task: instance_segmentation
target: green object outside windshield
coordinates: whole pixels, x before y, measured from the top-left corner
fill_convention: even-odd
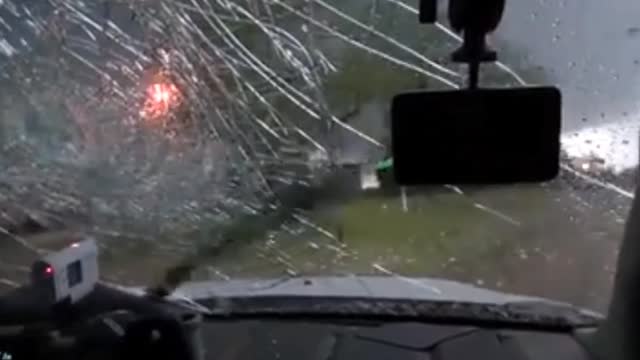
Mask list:
[[[382,171],[391,169],[393,166],[393,158],[388,158],[388,159],[378,162],[376,166],[376,170],[378,171]]]

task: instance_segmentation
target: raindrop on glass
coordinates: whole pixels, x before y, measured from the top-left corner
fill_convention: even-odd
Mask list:
[[[638,27],[632,27],[627,29],[627,34],[630,36],[635,36],[639,34],[640,34],[640,28]]]

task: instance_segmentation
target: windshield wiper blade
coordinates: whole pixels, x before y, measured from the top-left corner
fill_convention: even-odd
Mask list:
[[[406,299],[381,299],[366,297],[269,296],[258,296],[216,297],[197,301],[202,305],[210,309],[212,317],[233,318],[323,319],[343,318],[365,320],[406,321],[423,321],[432,323],[481,326],[486,327],[503,327],[531,329],[539,329],[547,331],[565,331],[585,327],[593,327],[598,325],[601,319],[591,314],[579,311],[568,306],[557,306],[550,304],[543,306],[530,303],[523,307],[515,303],[505,304],[496,304]]]

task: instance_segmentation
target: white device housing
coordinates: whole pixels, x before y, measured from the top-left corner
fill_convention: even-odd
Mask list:
[[[99,274],[98,267],[98,247],[93,239],[88,239],[80,242],[74,243],[60,251],[50,254],[35,262],[32,268],[32,276],[33,286],[43,291],[44,295],[52,305],[66,300],[75,303],[91,292],[98,281]]]

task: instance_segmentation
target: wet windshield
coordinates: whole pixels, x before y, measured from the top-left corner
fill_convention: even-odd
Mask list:
[[[458,187],[398,188],[392,183],[389,153],[389,106],[392,95],[410,89],[450,89],[465,85],[465,69],[448,59],[460,42],[443,17],[437,26],[418,25],[416,0],[160,0],[154,1],[0,0],[1,205],[0,279],[9,288],[25,280],[29,263],[41,252],[53,249],[76,232],[91,234],[100,242],[104,278],[122,284],[152,284],[177,264],[195,268],[189,279],[287,278],[292,276],[370,274],[397,277],[438,277],[502,291],[547,297],[602,310],[606,306],[619,242],[634,180],[630,170],[637,162],[636,84],[632,81],[640,68],[635,52],[640,31],[632,16],[640,6],[628,1],[613,6],[595,1],[508,1],[504,22],[491,41],[499,49],[501,62],[483,67],[482,85],[499,87],[554,83],[564,91],[564,148],[561,178],[547,184],[492,187]]]

